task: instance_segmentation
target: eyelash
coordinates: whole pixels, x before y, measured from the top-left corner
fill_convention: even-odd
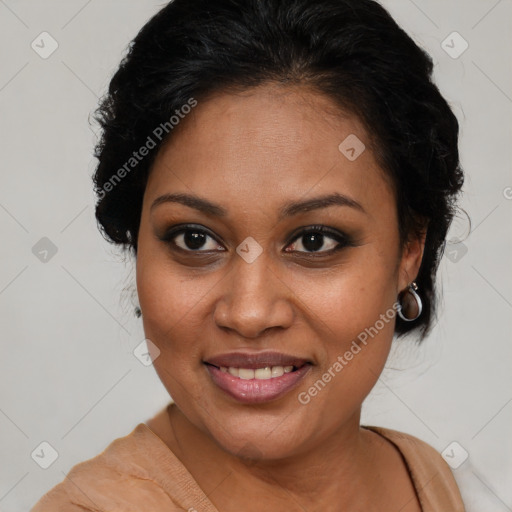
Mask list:
[[[350,237],[338,231],[323,225],[313,225],[303,228],[294,234],[286,246],[287,247],[293,242],[308,234],[320,234],[335,240],[339,245],[332,249],[324,251],[286,251],[289,253],[294,253],[304,254],[312,257],[316,257],[330,255],[346,247],[355,246]],[[169,245],[172,250],[179,251],[183,253],[198,255],[203,255],[215,252],[224,252],[222,251],[198,250],[184,249],[177,246],[174,240],[177,236],[188,231],[205,234],[217,243],[221,245],[213,235],[207,230],[197,225],[192,225],[188,224],[174,227],[167,231],[162,237],[157,238]]]

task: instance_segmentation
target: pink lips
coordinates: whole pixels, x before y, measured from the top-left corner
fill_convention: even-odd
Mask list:
[[[262,403],[278,399],[296,387],[309,371],[311,366],[308,360],[285,354],[274,352],[246,353],[238,352],[215,356],[204,361],[206,367],[214,383],[230,396],[240,402],[249,404]],[[269,379],[242,379],[220,370],[220,367],[231,367],[253,369],[269,366],[294,366],[294,371]]]

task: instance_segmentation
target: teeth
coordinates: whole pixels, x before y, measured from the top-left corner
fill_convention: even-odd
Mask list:
[[[246,380],[254,379],[255,377],[255,371],[252,369],[247,369],[241,368],[238,370],[239,374],[239,378]]]
[[[273,368],[272,366],[271,373],[272,377],[279,377],[283,375],[284,373],[284,368],[281,366],[274,366]]]
[[[270,379],[272,376],[272,372],[271,367],[267,367],[263,368],[255,369],[254,374],[254,378],[264,380]]]
[[[246,380],[254,379],[261,380],[267,380],[273,378],[280,377],[286,373],[292,372],[294,367],[292,366],[275,366],[271,367],[267,366],[262,368],[252,369],[229,367],[220,367],[220,370],[224,373],[228,373],[233,376]]]

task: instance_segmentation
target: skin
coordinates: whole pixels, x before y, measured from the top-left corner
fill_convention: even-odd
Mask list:
[[[136,277],[145,334],[161,351],[152,364],[176,404],[150,426],[178,456],[220,512],[288,509],[296,511],[383,510],[420,511],[419,505],[401,454],[380,435],[359,427],[361,405],[381,374],[392,343],[394,320],[389,321],[306,406],[298,402],[298,394],[308,390],[350,347],[353,340],[394,306],[398,293],[416,277],[423,253],[424,237],[413,237],[403,248],[400,243],[394,191],[374,158],[369,137],[356,117],[340,112],[330,99],[302,86],[288,87],[266,84],[242,93],[222,93],[200,102],[182,122],[157,155],[145,190],[138,242]],[[299,386],[279,399],[264,404],[240,404],[214,385],[202,361],[214,355],[239,350],[252,351],[273,350],[306,358],[314,363]],[[337,205],[310,210],[279,221],[278,214],[284,204],[335,192],[351,197],[365,209]],[[354,243],[328,255],[338,242],[326,234],[315,258],[301,235],[291,238],[300,227],[323,224],[348,235]],[[191,250],[180,235],[173,240],[185,251],[173,250],[172,242],[161,240],[170,227],[190,222],[212,232],[200,250],[210,251],[207,257]],[[154,199],[166,193],[195,194],[227,209],[225,218],[204,213],[182,204],[167,202],[150,209]],[[346,158],[337,147],[351,133],[366,144],[366,149],[354,162]],[[250,235],[264,251],[249,264],[235,250]]]

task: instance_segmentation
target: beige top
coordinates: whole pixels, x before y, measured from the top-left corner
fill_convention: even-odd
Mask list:
[[[201,489],[190,473],[165,443],[144,423],[139,423],[133,431],[124,437],[116,439],[100,454],[73,467],[64,480],[44,495],[29,512],[175,512],[180,511],[219,512]],[[379,434],[395,445],[403,456],[421,505],[423,512],[465,512],[458,488],[449,467],[436,450],[427,444],[412,436],[388,429],[377,427],[366,427]]]

